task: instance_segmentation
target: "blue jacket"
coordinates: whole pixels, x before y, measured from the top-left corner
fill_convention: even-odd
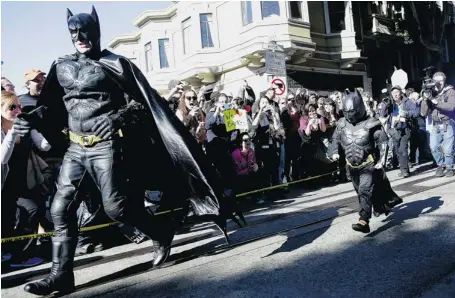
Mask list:
[[[407,112],[406,119],[407,121],[402,123],[400,127],[394,127],[403,129],[409,126],[409,124],[414,123],[420,114],[420,113],[414,101],[411,100],[404,95],[403,94],[402,102],[401,106],[402,110]],[[388,105],[383,105],[380,113],[380,117],[389,117],[386,123],[387,126],[390,127],[392,123],[392,117],[397,116],[393,113],[398,111],[398,105],[395,103]]]

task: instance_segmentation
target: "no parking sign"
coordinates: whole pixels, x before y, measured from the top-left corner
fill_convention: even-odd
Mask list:
[[[276,78],[272,80],[271,85],[275,90],[275,94],[279,96],[283,95],[286,91],[286,86],[283,80],[278,78]]]

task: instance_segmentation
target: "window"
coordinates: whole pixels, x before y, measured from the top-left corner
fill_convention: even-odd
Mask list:
[[[345,5],[344,1],[327,1],[324,3],[327,3],[328,7],[328,12],[330,27],[330,33],[338,33],[346,29],[345,26]]]
[[[262,16],[263,18],[272,16],[274,15],[279,16],[280,14],[280,12],[279,1],[261,1],[261,6]]]
[[[302,19],[302,1],[289,1],[290,13],[291,18],[298,19]]]
[[[169,68],[168,56],[169,52],[169,39],[160,39],[158,40],[159,48],[160,68]]]
[[[214,47],[211,30],[213,26],[212,18],[212,14],[200,14],[201,37],[202,43],[202,48],[207,48]]]
[[[252,23],[253,19],[252,12],[252,6],[251,1],[242,1],[241,4],[242,13],[242,17],[243,25],[245,26],[251,23]]]
[[[188,54],[190,51],[190,42],[191,30],[190,32],[191,26],[191,18],[189,18],[182,22],[183,42],[183,52],[184,54]]]
[[[145,52],[145,58],[146,68],[146,72],[149,72],[153,70],[152,59],[152,54],[151,50],[152,50],[151,46],[151,42],[149,42],[144,46]]]

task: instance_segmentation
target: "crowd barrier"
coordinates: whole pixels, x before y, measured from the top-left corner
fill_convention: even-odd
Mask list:
[[[287,186],[299,183],[317,179],[326,176],[331,175],[339,171],[339,169],[326,173],[319,175],[306,178],[290,182],[280,184],[251,191],[235,195],[237,198],[244,197],[253,194],[270,190],[275,189],[287,187]],[[55,232],[49,232],[45,233],[17,236],[11,237],[1,239],[1,244],[5,243],[37,238],[44,237],[49,237],[55,235]],[[120,224],[119,222],[113,222],[109,223],[80,228],[79,232],[86,232],[90,231],[104,228],[115,225]],[[175,208],[177,209],[163,211],[153,214],[156,216],[183,209],[184,208]]]

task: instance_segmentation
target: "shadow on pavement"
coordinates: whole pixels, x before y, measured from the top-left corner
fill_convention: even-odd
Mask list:
[[[253,252],[244,252],[205,264],[203,269],[176,270],[173,274],[160,275],[158,279],[143,280],[139,283],[135,280],[127,280],[120,288],[116,287],[114,295],[133,297],[201,297],[211,293],[215,297],[384,297],[394,298],[412,297],[422,292],[426,287],[452,271],[455,265],[455,256],[452,251],[455,243],[454,215],[438,214],[437,220],[428,223],[420,221],[412,224],[411,220],[437,210],[443,203],[440,197],[431,197],[421,201],[406,203],[390,216],[383,227],[378,229],[375,237],[364,237],[352,231],[349,224],[342,224],[349,239],[332,242],[332,235],[327,235],[325,228],[293,237],[288,232],[289,239],[277,249],[271,249],[262,256],[256,254],[267,249],[267,245]],[[78,289],[84,289],[143,272],[148,269],[148,262],[123,270],[79,286]],[[104,288],[101,297],[111,297],[114,292]],[[235,266],[252,259],[257,261],[250,267],[243,265]],[[91,295],[90,288],[79,295],[86,297]],[[396,227],[393,232],[388,230],[392,225]],[[312,242],[316,245],[308,248],[307,244]],[[265,257],[267,261],[261,264],[260,259]],[[401,226],[407,220],[407,226]]]
[[[387,223],[364,237],[374,237],[379,234],[395,226],[401,225],[407,221],[413,219],[417,218],[423,214],[427,214],[433,212],[441,207],[445,203],[442,201],[440,196],[435,196],[423,200],[415,201],[401,204],[394,208],[392,213],[386,218],[381,221]]]
[[[18,274],[6,277],[1,277],[1,288],[6,289],[18,286],[20,285],[37,279],[37,276],[43,277],[47,276],[50,272],[50,264],[49,268],[41,269]],[[75,260],[75,267],[81,266],[85,266],[103,259],[103,256],[93,256],[95,257],[90,257],[82,259]]]

